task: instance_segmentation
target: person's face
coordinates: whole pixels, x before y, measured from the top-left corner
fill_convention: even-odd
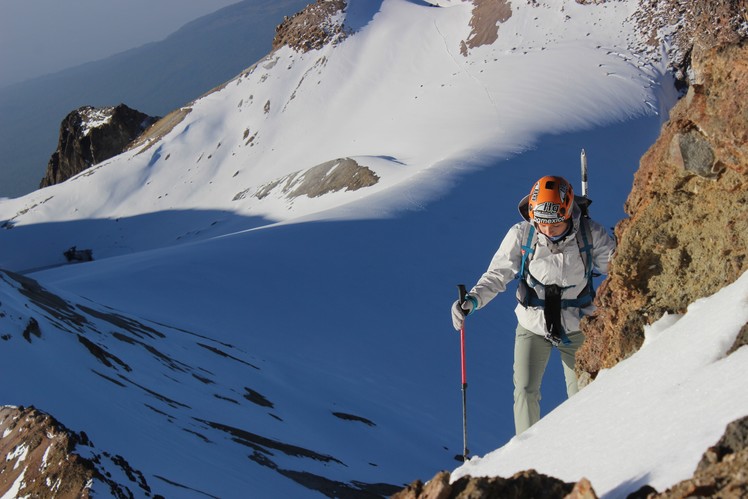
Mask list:
[[[551,225],[545,224],[536,224],[540,232],[545,235],[549,237],[557,237],[563,235],[567,228],[570,222],[569,221],[566,221]]]

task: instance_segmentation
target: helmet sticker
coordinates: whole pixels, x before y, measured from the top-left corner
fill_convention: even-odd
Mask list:
[[[538,196],[540,188],[540,182],[537,182],[534,187],[532,191],[530,201],[535,202],[537,201]]]

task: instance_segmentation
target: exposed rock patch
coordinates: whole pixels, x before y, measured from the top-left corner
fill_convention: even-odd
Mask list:
[[[14,489],[15,496],[40,497],[89,497],[89,482],[96,473],[92,463],[70,453],[81,440],[80,436],[66,429],[50,416],[43,414],[32,408],[1,407],[0,412],[0,431],[4,437],[0,441],[0,456],[4,457],[0,475],[0,494],[5,494]]]
[[[412,483],[403,490],[392,496],[392,499],[462,499],[485,498],[520,499],[532,498],[539,499],[596,499],[597,497],[588,480],[583,478],[578,484],[566,483],[558,479],[541,474],[533,470],[518,473],[509,478],[497,477],[463,477],[450,484],[450,474],[446,471],[442,471],[425,484],[419,480]]]
[[[345,0],[317,0],[317,2],[309,5],[304,9],[290,17],[286,17],[282,23],[276,27],[276,34],[272,44],[273,50],[286,46],[303,53],[321,48],[330,43],[338,43],[347,37],[347,33],[343,26],[342,15],[346,8],[347,4]]]
[[[512,15],[511,4],[511,0],[473,0],[474,7],[472,13],[472,17],[470,21],[471,32],[467,39],[461,42],[461,52],[463,56],[468,56],[468,49],[476,48],[480,46],[493,44],[498,38],[499,25],[507,21]]]
[[[115,107],[95,108],[88,106],[82,107],[68,114],[61,124],[57,150],[51,156],[46,173],[40,184],[41,188],[62,182],[94,165],[119,154],[148,127],[158,119],[121,104]]]
[[[262,186],[252,195],[259,199],[272,195],[292,200],[303,195],[313,198],[341,190],[353,191],[374,185],[379,181],[379,177],[367,167],[360,165],[354,160],[350,158],[342,158],[320,164],[308,170],[295,172],[266,184]],[[249,193],[248,189],[234,196],[235,201],[245,198]]]
[[[171,131],[175,127],[184,120],[184,119],[191,111],[192,107],[183,107],[170,113],[166,116],[155,123],[128,145],[127,150],[134,150],[142,147],[141,153],[148,149]]]
[[[133,482],[134,489],[140,495],[151,497],[150,490],[141,473],[131,468],[122,457],[92,452],[92,444],[83,432],[77,433],[68,429],[51,416],[31,407],[27,408],[6,406],[0,408],[0,456],[5,456],[0,465],[0,495],[11,497],[52,497],[66,499],[93,497],[97,482],[115,497],[134,497],[129,487],[115,482],[98,471],[97,464],[109,460],[113,465],[109,469],[120,468]],[[93,458],[84,458],[77,452],[79,448],[86,449]]]
[[[673,108],[670,120],[663,128],[660,137],[643,157],[625,208],[630,217],[617,224],[616,233],[619,245],[607,279],[598,292],[599,311],[595,316],[584,320],[583,326],[587,339],[577,355],[577,369],[593,377],[600,369],[611,367],[637,350],[643,341],[643,325],[654,322],[666,312],[680,313],[695,300],[709,295],[734,281],[748,269],[748,42],[707,50],[694,60],[695,79],[686,96]]]
[[[694,474],[694,478],[682,482],[659,494],[650,494],[647,499],[684,499],[688,497],[704,497],[737,498],[748,497],[748,416],[728,425],[722,438],[705,452]]]
[[[418,479],[391,497],[394,499],[474,499],[481,498],[524,499],[530,497],[541,499],[597,499],[596,494],[589,480],[584,478],[575,484],[569,483],[530,470],[517,473],[510,478],[494,477],[463,477],[450,484],[450,473],[444,470],[425,483]],[[724,434],[717,443],[706,451],[696,469],[692,478],[679,483],[661,494],[648,485],[629,495],[628,499],[683,499],[691,497],[734,498],[748,497],[748,415],[728,425]]]
[[[744,0],[706,0],[702,1],[682,0],[642,0],[635,16],[638,28],[643,35],[649,52],[659,52],[662,46],[666,47],[671,68],[683,88],[690,84],[693,77],[692,60],[700,52],[707,51],[717,46],[736,43],[748,36],[748,14]]]

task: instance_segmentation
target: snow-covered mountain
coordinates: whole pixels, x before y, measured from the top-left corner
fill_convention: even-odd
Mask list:
[[[448,310],[460,282],[472,283],[483,271],[506,229],[517,220],[516,204],[538,177],[554,172],[576,182],[580,148],[589,155],[594,217],[610,227],[623,216],[622,207],[640,156],[656,136],[674,95],[662,62],[643,48],[633,22],[637,1],[584,4],[563,0],[503,3],[501,10],[455,0],[350,1],[320,3],[286,22],[289,29],[309,24],[315,30],[294,32],[302,43],[306,34],[326,43],[305,53],[284,45],[212,92],[171,113],[130,150],[63,183],[0,204],[2,288],[2,355],[3,403],[38,407],[91,439],[83,457],[120,456],[122,461],[100,460],[100,467],[137,496],[194,497],[367,497],[390,494],[409,481],[453,466],[462,445],[459,341],[451,327]],[[506,293],[469,323],[470,451],[480,456],[503,445],[512,438],[511,384],[513,297]],[[543,410],[546,414],[564,400],[560,367],[550,366],[544,387]],[[93,250],[93,262],[68,265],[62,253],[72,246]],[[604,490],[635,491],[638,477],[609,477]],[[112,485],[94,479],[93,490],[105,496]],[[129,478],[116,461],[138,471]]]
[[[125,104],[147,114],[161,116],[190,101],[233,76],[266,54],[271,48],[275,27],[285,17],[306,6],[307,0],[244,0],[187,24],[163,40],[146,44],[101,60],[88,63],[0,89],[0,196],[17,197],[38,189],[48,161],[55,148],[61,122],[68,113],[82,106],[104,107]]]

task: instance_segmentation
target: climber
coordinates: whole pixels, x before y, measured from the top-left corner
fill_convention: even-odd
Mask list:
[[[545,176],[537,181],[530,192],[519,204],[519,210],[524,220],[510,228],[492,259],[487,270],[464,298],[461,306],[459,299],[452,306],[453,325],[458,331],[462,328],[465,317],[482,308],[508,285],[515,278],[519,279],[515,312],[518,322],[516,330],[514,353],[514,417],[516,434],[520,434],[540,419],[540,391],[542,379],[552,348],[557,347],[561,355],[568,397],[578,392],[578,381],[574,370],[575,354],[585,339],[580,329],[580,318],[594,311],[593,269],[606,274],[616,243],[604,227],[587,216],[588,198],[579,196],[575,198],[572,187],[563,177]]]

